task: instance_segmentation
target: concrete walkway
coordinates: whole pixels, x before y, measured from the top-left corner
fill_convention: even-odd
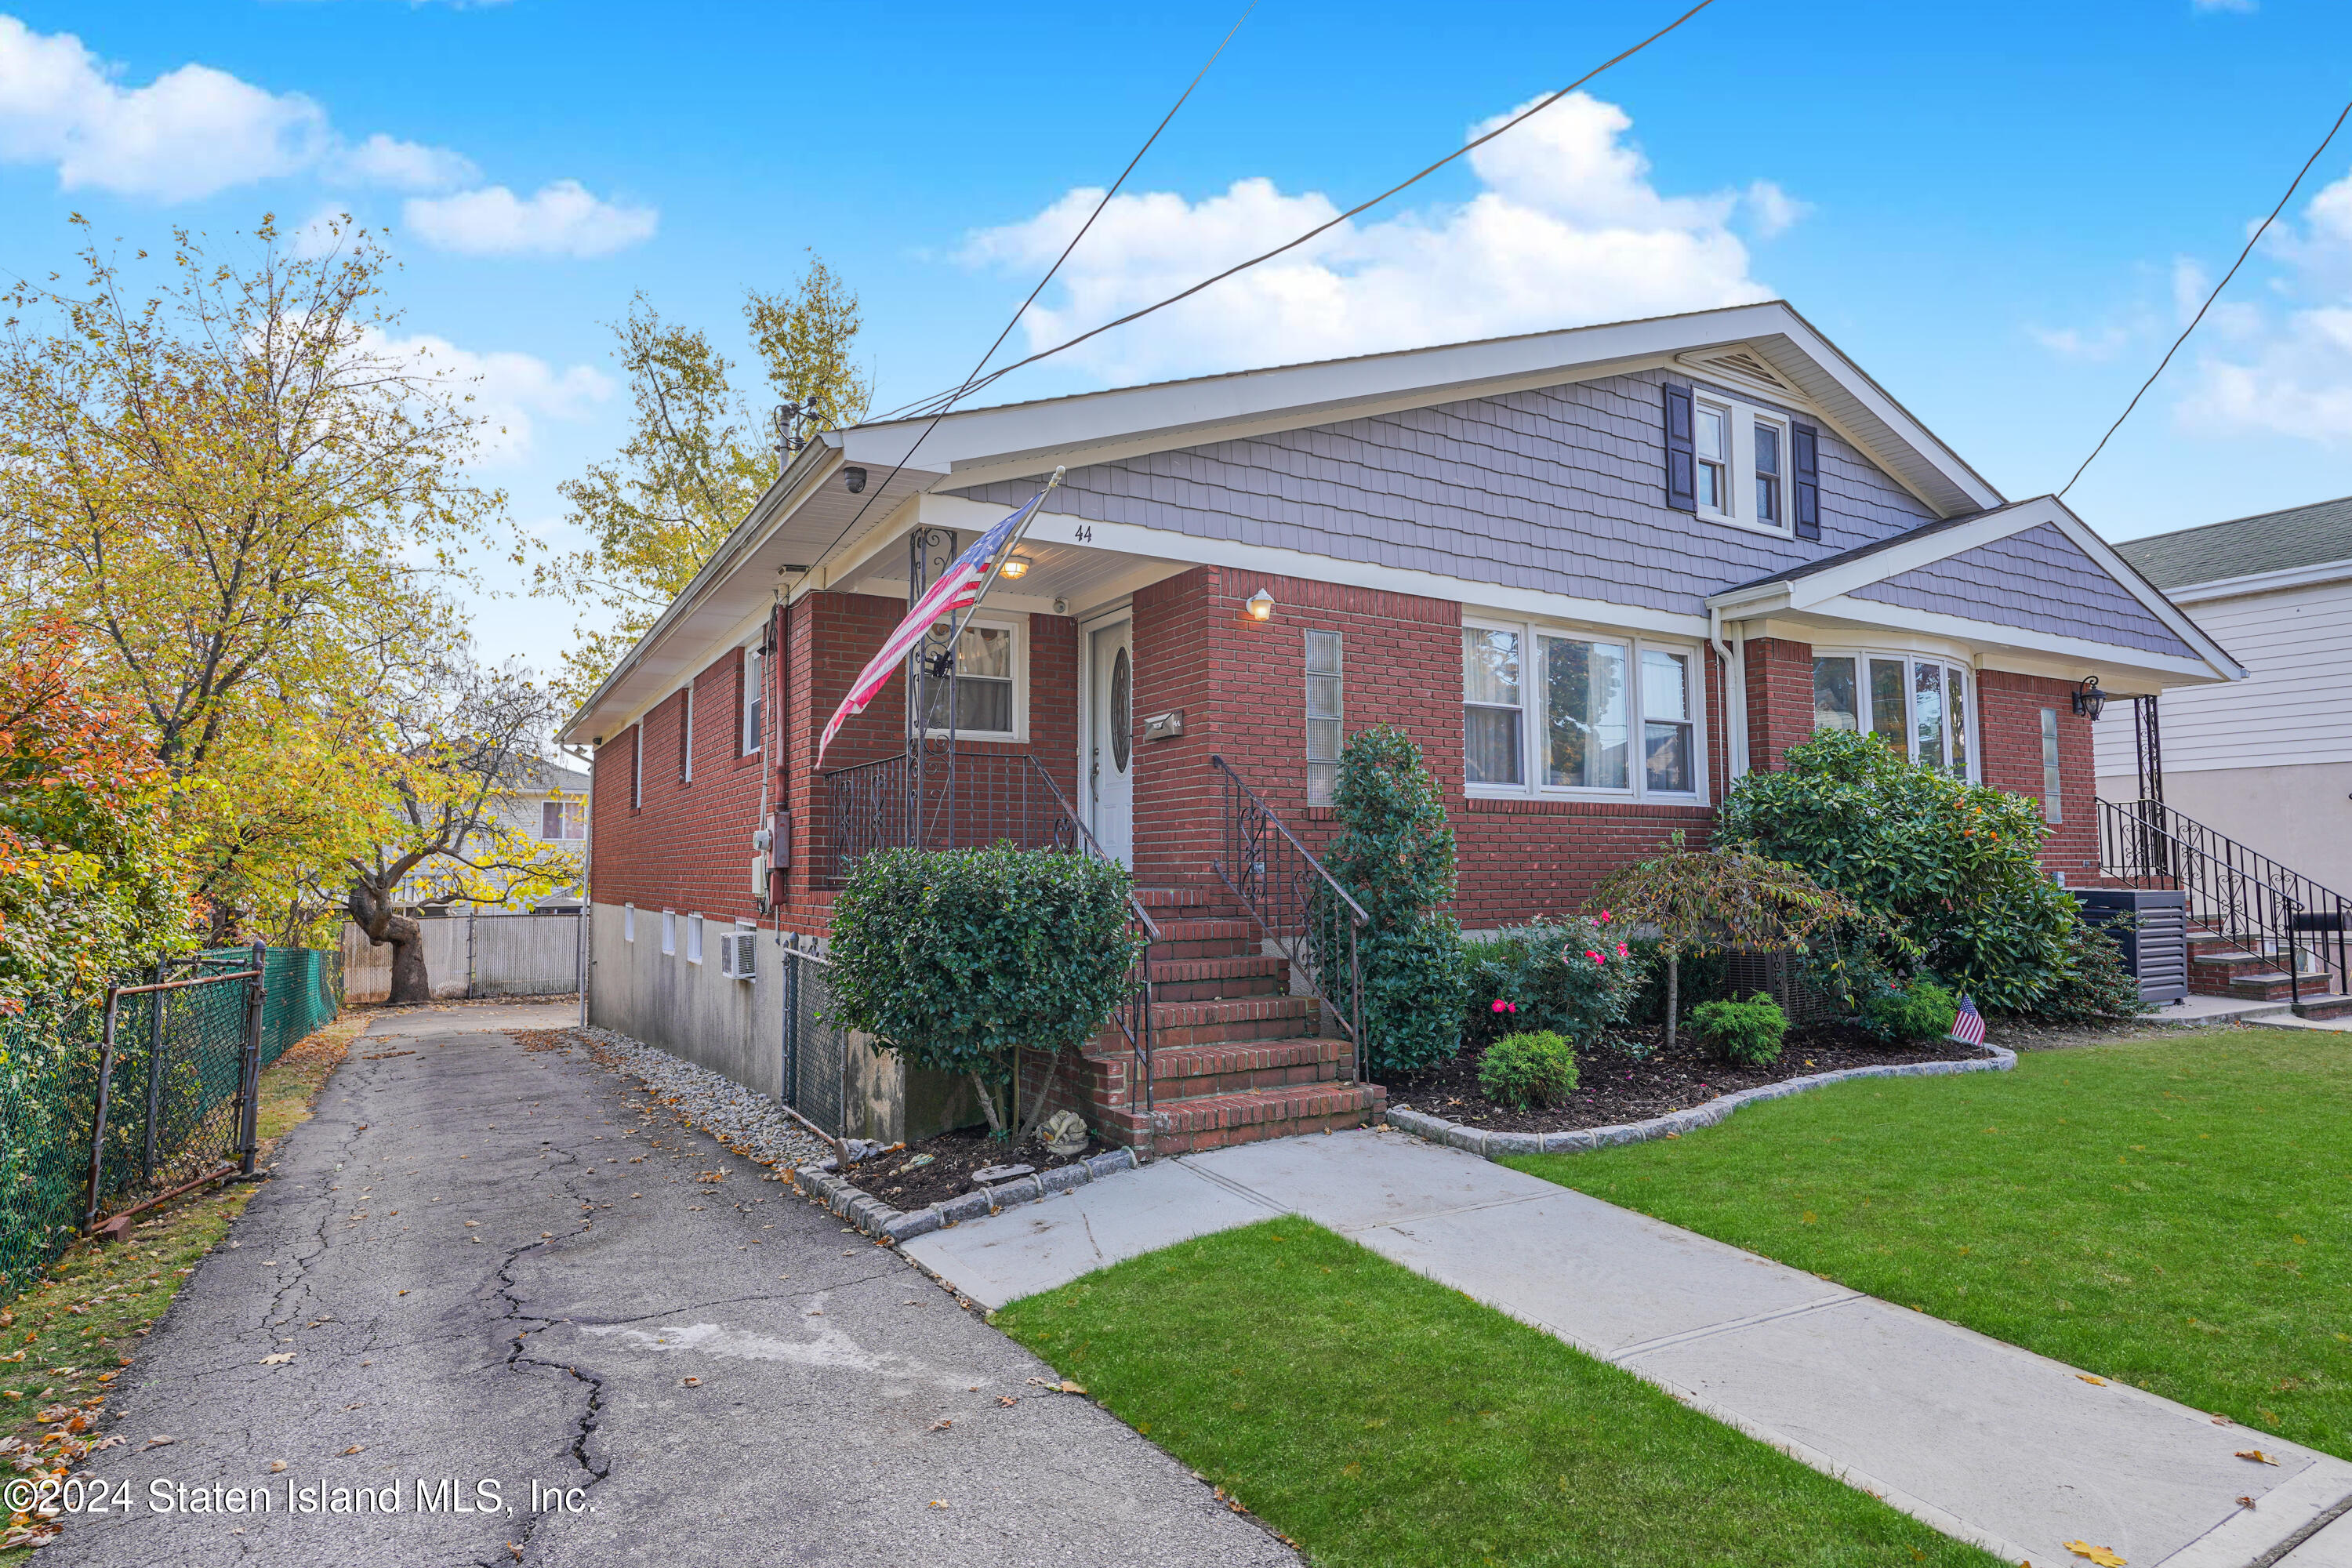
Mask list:
[[[2066,1542],[2108,1547],[2139,1568],[2352,1568],[2352,1512],[2281,1556],[2296,1537],[2352,1502],[2352,1466],[2117,1384],[2095,1384],[2064,1365],[1465,1153],[1385,1131],[1277,1141],[1181,1158],[905,1244],[903,1251],[973,1299],[992,1308],[1181,1239],[1286,1214],[1303,1215],[1407,1267],[1659,1384],[1692,1405],[1954,1535],[2042,1568],[2073,1562]],[[2234,1457],[2254,1446],[2280,1460],[2276,1468]]]
[[[440,1008],[376,1017],[220,1249],[206,1258],[124,1377],[116,1426],[131,1443],[94,1457],[90,1468],[128,1506],[71,1520],[41,1563],[153,1568],[224,1564],[1296,1564],[1296,1557],[1145,1439],[1089,1402],[1040,1386],[1049,1369],[961,1309],[917,1271],[664,1112],[647,1116],[644,1094],[577,1054],[524,1050],[506,1030],[571,1024],[577,1004]],[[322,1497],[331,1512],[288,1511],[289,1489]],[[250,1489],[267,1489],[269,1512],[251,1512]]]

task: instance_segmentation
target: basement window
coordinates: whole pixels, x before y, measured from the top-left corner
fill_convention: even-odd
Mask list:
[[[667,909],[662,911],[661,952],[666,955],[674,955],[677,950],[677,917],[675,911]]]
[[[687,962],[698,965],[703,963],[704,957],[703,930],[704,924],[703,918],[698,913],[689,913],[687,918]]]
[[[634,942],[635,939],[635,909],[633,902],[627,902],[623,905],[623,940],[626,942]]]

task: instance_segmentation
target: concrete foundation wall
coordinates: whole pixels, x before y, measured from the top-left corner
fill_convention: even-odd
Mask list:
[[[2165,802],[2175,810],[2347,898],[2352,898],[2352,762],[2165,773]],[[2125,803],[2137,797],[2137,776],[2129,773],[2102,776],[2097,783],[2102,798]],[[2115,721],[2112,707],[2105,722]]]
[[[480,917],[478,931],[472,916],[455,916],[420,920],[429,982],[436,1000],[474,996],[559,994],[578,990],[580,921],[577,916],[496,915]],[[356,926],[347,921],[341,936],[346,999],[354,1004],[381,1003],[389,998],[392,948],[371,943]]]

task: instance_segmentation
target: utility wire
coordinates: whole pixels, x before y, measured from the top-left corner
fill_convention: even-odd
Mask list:
[[[2322,140],[2304,163],[2275,206],[2250,237],[2237,259],[2212,289],[2189,323],[2184,329],[2120,415],[2056,496],[2062,500],[2126,422],[2246,261],[2257,243],[2278,217],[2309,173],[2352,114],[2352,102],[2347,102]]]
[[[1068,350],[1097,336],[1173,305],[1234,276],[1296,248],[1385,201],[1513,128],[1684,25],[1715,0],[1701,0],[1673,21],[1485,134],[1471,141],[1396,184],[1280,246],[1243,261],[1161,300],[1100,325],[1053,347],[1022,359],[910,407],[918,411],[936,405],[944,409],[1011,373]]]
[[[862,505],[824,554],[828,555],[850,535],[875,500],[879,499],[955,403],[970,390],[985,383],[978,379],[988,363],[1096,222],[1223,53],[1260,1],[1250,0],[1243,13],[1139,149],[1066,247],[988,348],[957,393],[946,395],[943,404],[937,395],[908,407],[911,410],[940,403],[930,422],[904,452],[883,482]]]

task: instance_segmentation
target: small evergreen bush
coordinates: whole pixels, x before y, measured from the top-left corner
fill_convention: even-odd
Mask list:
[[[896,847],[869,852],[857,862],[833,908],[830,1024],[871,1035],[911,1065],[971,1079],[993,1129],[1002,1122],[991,1089],[1012,1079],[1015,1050],[1024,1047],[1058,1054],[1100,1029],[1124,994],[1141,942],[1129,925],[1127,869],[1116,863],[1059,851],[1000,847],[941,852]],[[1046,1100],[1041,1094],[1030,1109],[1033,1122]]]
[[[1578,1087],[1578,1069],[1574,1051],[1569,1041],[1556,1032],[1548,1030],[1507,1035],[1486,1048],[1479,1062],[1478,1079],[1482,1091],[1495,1101],[1524,1110],[1550,1106],[1564,1100]]]
[[[1882,990],[1864,1000],[1855,1021],[1864,1030],[1885,1040],[1905,1042],[1939,1039],[1948,1035],[1957,1016],[1958,1003],[1950,992],[1932,980],[1921,978],[1902,988]]]
[[[1790,1022],[1775,998],[1760,990],[1749,1001],[1717,1000],[1694,1008],[1690,1016],[1696,1033],[1716,1055],[1726,1061],[1746,1065],[1766,1065],[1778,1059]]]
[[[1565,1036],[1575,1048],[1590,1050],[1608,1029],[1625,1021],[1643,980],[1643,964],[1615,923],[1578,917],[1564,921],[1542,919],[1463,943],[1468,987],[1463,1039],[1475,1048],[1507,1034],[1548,1030]]]
[[[1420,749],[1402,730],[1382,724],[1355,732],[1343,748],[1334,801],[1340,826],[1322,858],[1328,871],[1361,905],[1370,920],[1358,947],[1365,1014],[1361,1067],[1369,1076],[1409,1072],[1451,1059],[1461,1046],[1465,986],[1459,924],[1442,909],[1455,894],[1454,841],[1439,787],[1423,764]],[[1346,973],[1343,921],[1334,900],[1319,900],[1316,952],[1342,984]]]

